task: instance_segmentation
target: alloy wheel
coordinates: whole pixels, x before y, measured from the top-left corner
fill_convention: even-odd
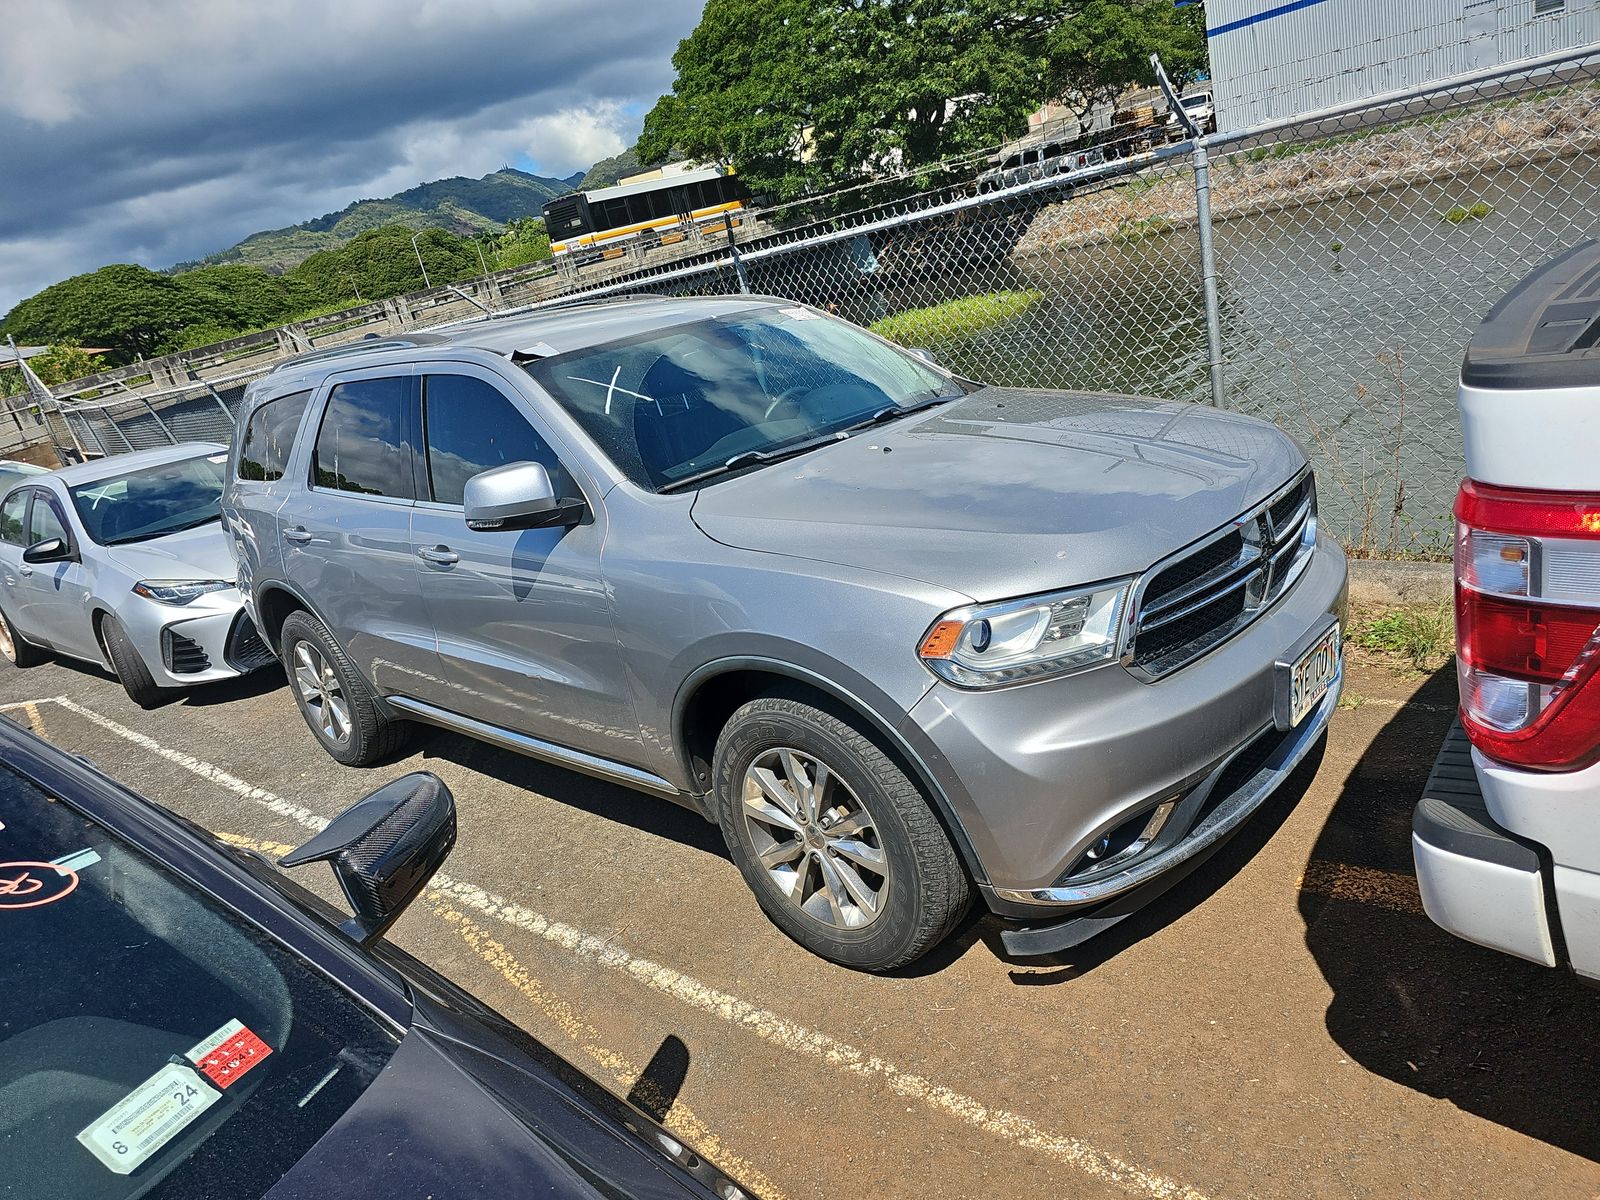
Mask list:
[[[0,654],[3,654],[6,660],[15,665],[17,658],[16,646],[13,633],[8,620],[0,613]]]
[[[317,647],[310,642],[300,641],[295,645],[293,655],[294,664],[293,679],[299,696],[314,725],[331,741],[341,743],[350,738],[351,720],[349,703],[331,666]]]
[[[890,885],[888,858],[872,817],[853,790],[822,760],[794,748],[781,747],[762,752],[745,772],[741,808],[755,853],[774,885],[791,906],[824,925],[842,929],[860,929],[872,923],[883,913]]]

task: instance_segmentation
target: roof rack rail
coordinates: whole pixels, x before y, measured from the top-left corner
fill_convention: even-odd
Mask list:
[[[391,349],[409,349],[439,341],[435,335],[420,333],[392,336],[369,334],[358,340],[310,350],[280,361],[273,366],[272,372],[291,367],[301,366],[335,358]]]
[[[554,303],[546,305],[545,309],[573,307],[586,304],[597,304],[620,300],[673,300],[682,298],[653,292],[626,292],[624,293],[610,293],[603,295],[586,295],[581,293],[573,296],[561,299]]]

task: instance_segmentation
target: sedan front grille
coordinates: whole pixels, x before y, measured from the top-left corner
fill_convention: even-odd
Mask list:
[[[1193,546],[1153,568],[1136,591],[1133,612],[1134,629],[1128,659],[1135,670],[1151,678],[1163,676],[1202,656],[1242,629],[1284,594],[1308,563],[1315,544],[1315,483],[1309,467],[1277,494]]]

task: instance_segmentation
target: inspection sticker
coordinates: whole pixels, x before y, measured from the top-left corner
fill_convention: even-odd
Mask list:
[[[204,1081],[190,1065],[173,1063],[166,1065],[76,1136],[78,1140],[115,1174],[128,1175],[196,1119],[219,1098],[220,1093]]]
[[[188,1051],[186,1056],[208,1078],[220,1088],[226,1088],[272,1053],[272,1048],[235,1018]]]

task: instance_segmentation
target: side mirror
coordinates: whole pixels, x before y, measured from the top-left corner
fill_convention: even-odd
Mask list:
[[[931,351],[925,348],[915,347],[907,347],[907,352],[934,367],[939,365]]]
[[[25,549],[22,556],[23,561],[30,564],[44,564],[71,560],[75,557],[70,546],[64,539],[58,537],[44,540]]]
[[[417,771],[385,785],[339,813],[324,830],[279,860],[279,867],[294,867],[317,861],[329,861],[354,916],[341,928],[362,946],[370,946],[388,929],[441,865],[455,844],[457,825],[453,795],[437,775]]]
[[[491,469],[469,478],[464,485],[463,500],[464,517],[468,528],[481,531],[512,530],[575,525],[582,517],[586,507],[581,500],[559,499],[544,465],[531,462],[518,462]]]

